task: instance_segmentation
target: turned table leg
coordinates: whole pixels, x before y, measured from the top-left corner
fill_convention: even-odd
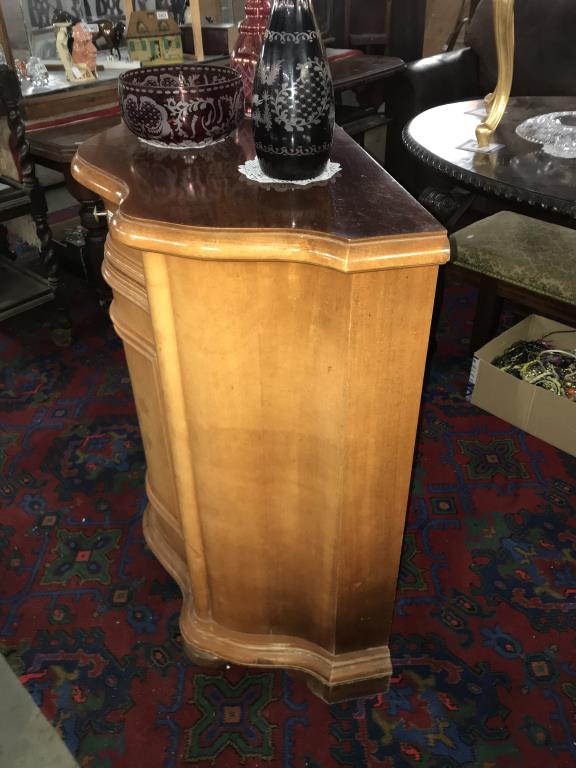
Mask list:
[[[102,276],[101,271],[104,254],[104,246],[108,230],[106,210],[102,201],[97,195],[76,182],[68,172],[65,177],[68,190],[80,203],[80,209],[79,214],[82,227],[86,230],[86,240],[84,248],[84,264],[88,279],[97,292],[101,306],[106,306],[110,303],[111,293]]]
[[[49,224],[47,204],[44,192],[37,178],[34,159],[32,154],[20,108],[21,91],[15,72],[5,68],[2,77],[3,103],[9,135],[11,149],[18,166],[21,184],[28,195],[31,215],[34,223],[39,244],[39,257],[54,295],[56,308],[56,315],[52,323],[52,336],[54,343],[60,346],[68,346],[71,340],[71,323],[65,299],[61,268],[55,249]]]
[[[40,260],[44,267],[49,284],[54,294],[55,299],[56,315],[52,324],[52,340],[59,346],[67,346],[71,343],[72,329],[71,320],[69,316],[61,267],[56,253],[51,230],[48,223],[48,214],[45,195],[37,182],[30,190],[31,215],[34,221],[39,244]]]

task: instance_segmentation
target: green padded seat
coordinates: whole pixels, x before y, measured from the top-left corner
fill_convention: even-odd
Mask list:
[[[460,266],[565,302],[576,305],[576,231],[571,229],[510,212],[501,212],[473,224],[452,235],[452,261]]]
[[[477,222],[454,233],[451,237],[452,263],[480,275],[480,294],[471,342],[474,351],[488,341],[497,328],[502,298],[506,298],[540,313],[553,316],[573,324],[576,316],[576,230],[510,212],[504,211]]]

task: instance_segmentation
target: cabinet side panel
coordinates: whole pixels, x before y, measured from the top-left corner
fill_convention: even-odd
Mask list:
[[[190,434],[190,449],[204,542],[213,619],[229,629],[250,633],[289,635],[309,640],[327,648],[333,648],[336,589],[334,570],[342,460],[342,419],[349,324],[350,275],[302,264],[277,263],[211,262],[173,259],[170,264],[171,290]]]
[[[387,644],[393,610],[413,457],[414,445],[437,273],[436,266],[358,274],[353,279],[346,427],[346,449],[340,531],[338,615],[336,652],[344,653]]]

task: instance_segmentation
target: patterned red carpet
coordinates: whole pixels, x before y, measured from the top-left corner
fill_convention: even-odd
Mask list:
[[[192,764],[222,768],[333,768],[337,767],[436,768],[568,768],[576,765],[576,627],[576,460],[470,406],[463,397],[470,361],[466,352],[473,297],[468,289],[453,283],[446,294],[439,347],[424,403],[391,648],[396,672],[388,695],[328,707],[311,695],[303,683],[284,674],[235,668],[215,672],[194,667],[182,654],[177,622],[180,600],[178,589],[145,547],[141,527],[144,461],[122,349],[107,321],[88,294],[78,295],[74,315],[76,342],[68,349],[53,348],[45,325],[46,309],[14,319],[0,328],[0,649],[83,767],[95,768],[170,768]]]

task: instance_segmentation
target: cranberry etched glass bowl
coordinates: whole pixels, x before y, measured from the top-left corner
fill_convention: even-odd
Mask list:
[[[206,146],[224,138],[234,131],[243,116],[244,101],[241,75],[230,67],[192,64],[162,66],[145,67],[124,72],[119,76],[119,99],[123,118],[128,128],[143,141],[160,147],[191,148]]]

